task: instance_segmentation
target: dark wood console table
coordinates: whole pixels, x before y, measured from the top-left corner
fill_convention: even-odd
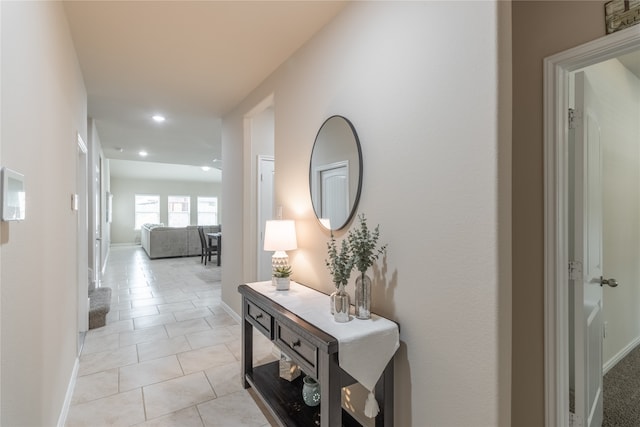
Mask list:
[[[295,313],[285,308],[266,295],[257,291],[246,285],[239,285],[238,290],[242,296],[242,356],[241,371],[244,388],[252,387],[282,426],[291,427],[295,426],[306,427],[313,426],[330,427],[360,425],[342,406],[341,397],[341,388],[357,382],[339,366],[339,344],[337,339],[301,318]],[[253,367],[253,328],[261,332],[275,345],[298,365],[304,373],[316,379],[320,384],[321,398],[319,407],[307,407],[302,400],[302,375],[292,382],[279,377],[279,361]],[[375,427],[392,427],[394,418],[393,410],[394,404],[394,363],[392,357],[375,387],[375,395],[380,407],[380,411],[375,420]],[[329,309],[328,302],[317,310]]]

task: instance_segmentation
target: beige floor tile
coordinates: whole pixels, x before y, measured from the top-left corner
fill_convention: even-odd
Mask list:
[[[186,320],[166,325],[167,332],[170,337],[174,337],[180,335],[186,335],[211,329],[208,323],[202,318]],[[174,315],[178,314],[176,312]]]
[[[206,307],[198,307],[190,310],[178,311],[173,313],[178,321],[190,320],[194,319],[203,318],[211,315],[213,313]]]
[[[136,427],[203,427],[203,423],[196,407],[192,405],[192,407],[177,411],[171,414],[150,420],[140,424],[136,425]]]
[[[230,364],[220,366],[206,370],[205,373],[217,396],[219,397],[243,390],[240,374],[240,362],[235,362]]]
[[[163,325],[176,322],[176,320],[172,313],[166,313],[162,314],[148,316],[138,317],[133,320],[135,329],[142,329],[154,326]]]
[[[132,309],[151,306],[155,306],[161,304],[166,304],[164,297],[156,297],[152,298],[144,297],[140,297],[134,299],[130,301]]]
[[[207,298],[193,299],[192,301],[193,305],[197,307],[205,307],[203,306],[212,307],[219,306],[221,302],[221,298],[217,297],[209,297],[211,298]],[[216,313],[217,315],[217,312],[213,312]]]
[[[149,306],[145,307],[134,308],[129,310],[120,310],[120,319],[132,319],[137,317],[155,315],[159,313],[157,306]]]
[[[120,334],[120,345],[123,346],[148,342],[165,339],[168,338],[165,326],[161,325],[157,326],[131,331],[124,332]]]
[[[194,295],[196,294],[191,293],[179,292],[181,293],[177,293],[163,296],[167,304],[178,303],[185,303],[190,301],[197,296]]]
[[[137,388],[143,386],[157,383],[178,377],[184,375],[176,356],[172,355],[167,357],[147,361],[123,367],[119,369],[119,386],[120,392]]]
[[[195,308],[190,301],[184,301],[182,302],[178,302],[166,304],[161,305],[157,306],[160,313],[172,312],[179,311],[187,310]]]
[[[187,340],[184,336],[177,336],[177,337],[144,343],[138,344],[138,350],[139,360],[142,361],[150,360],[166,356],[189,351],[192,350]]]
[[[236,325],[239,323],[225,312],[220,314],[216,314],[205,318],[207,322],[212,326],[210,327],[231,326]]]
[[[106,351],[84,355],[84,353],[80,358],[80,363],[78,375],[82,376],[128,365],[133,364],[138,362],[136,345],[123,347],[112,351]]]
[[[116,350],[120,347],[119,342],[119,333],[114,333],[106,335],[93,335],[87,334],[83,345],[82,354],[87,354],[112,350],[110,351]]]
[[[198,405],[199,411],[205,426],[226,427],[261,427],[265,425],[269,425],[267,420],[246,391],[242,390]]]
[[[94,329],[88,331],[85,338],[92,336],[105,336],[110,334],[133,330],[133,321],[130,319],[123,319],[125,320],[120,320],[114,323],[110,323],[102,327]]]
[[[195,349],[222,344],[237,339],[237,337],[235,336],[226,329],[222,328],[212,329],[188,335],[186,337],[190,344],[192,349]]]
[[[235,362],[237,360],[225,345],[217,345],[178,354],[178,358],[185,374],[199,371]]]
[[[215,398],[215,394],[203,372],[198,372],[193,374],[166,381],[161,383],[143,387],[144,401],[147,418],[150,419],[156,418],[194,405]]]
[[[210,426],[213,419],[219,418],[225,425],[269,425],[267,421],[258,424],[234,417],[227,416],[230,411],[250,412],[259,410],[255,401],[241,398],[225,400],[218,418],[214,402],[218,394],[224,398],[242,392],[239,375],[240,326],[223,308],[221,298],[220,268],[213,265],[202,266],[198,257],[150,260],[139,247],[112,247],[102,282],[114,291],[111,311],[107,317],[107,325],[87,333],[67,425],[87,427],[115,425],[202,427],[203,421],[196,405],[202,404]],[[258,336],[254,339],[256,354],[274,358]],[[238,403],[240,409],[227,407]],[[245,410],[245,404],[254,409]]]
[[[71,427],[104,426],[118,426],[116,427],[129,426],[141,422],[145,420],[145,415],[141,390],[137,389],[125,393],[121,393],[111,396],[76,405],[71,406],[68,414],[66,426]]]
[[[108,370],[93,374],[77,377],[71,404],[78,404],[112,395],[118,393],[118,368]]]

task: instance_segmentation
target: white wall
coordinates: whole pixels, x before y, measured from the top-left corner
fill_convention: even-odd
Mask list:
[[[110,188],[113,195],[113,221],[111,225],[111,240],[112,244],[135,243],[140,243],[140,230],[134,230],[135,222],[135,194],[155,194],[160,195],[160,222],[168,225],[168,195],[191,195],[191,224],[197,224],[197,196],[218,197],[218,220],[222,224],[221,208],[222,204],[220,188],[220,184],[214,183],[197,182],[130,179],[111,177]]]
[[[61,2],[2,2],[1,40],[2,144],[0,148],[2,165],[24,173],[27,196],[26,221],[2,224],[0,285],[2,294],[1,319],[1,425],[6,426],[53,426],[58,422],[76,358],[77,328],[76,213],[71,210],[70,198],[76,187],[76,133],[86,141],[87,135],[86,93]]]
[[[341,113],[352,121],[361,139],[364,162],[364,183],[358,212],[366,213],[371,225],[381,224],[381,241],[389,244],[388,256],[377,266],[373,310],[400,322],[402,345],[396,357],[395,423],[402,426],[489,426],[510,424],[510,263],[510,41],[510,4],[502,2],[354,2],[250,95],[235,111],[223,119],[224,194],[227,241],[222,294],[224,302],[238,312],[240,307],[237,288],[255,267],[242,264],[253,247],[243,247],[243,224],[231,213],[243,210],[244,177],[251,166],[243,157],[243,116],[270,93],[275,93],[276,205],[283,205],[285,218],[296,220],[299,250],[289,253],[298,281],[328,293],[332,283],[325,267],[327,234],[313,217],[308,184],[309,157],[317,130],[328,116]]]
[[[603,153],[603,272],[604,276],[616,278],[620,284],[617,288],[604,287],[603,317],[607,324],[607,335],[603,344],[603,359],[606,366],[629,346],[640,342],[640,130],[638,118],[640,114],[640,81],[617,60],[613,59],[587,68],[585,72],[598,98],[596,114],[600,122]]]

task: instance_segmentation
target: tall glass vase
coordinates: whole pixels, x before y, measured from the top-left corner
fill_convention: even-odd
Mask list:
[[[371,319],[371,279],[365,274],[363,273],[356,278],[355,289],[355,314],[358,319]]]
[[[341,323],[348,322],[349,320],[350,298],[349,294],[344,290],[344,285],[340,284],[337,291],[332,295],[331,303],[333,316],[335,321]]]

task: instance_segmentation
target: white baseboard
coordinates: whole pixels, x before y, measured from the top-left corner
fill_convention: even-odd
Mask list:
[[[241,316],[238,314],[233,310],[223,301],[221,303],[223,309],[235,320],[239,323],[241,324]]]
[[[78,372],[79,368],[79,357],[76,357],[70,380],[68,386],[63,405],[58,421],[57,426],[59,427],[63,427],[65,426],[75,387]]]
[[[638,337],[631,342],[621,350],[613,357],[604,364],[603,369],[603,374],[605,374],[619,362],[625,357],[635,348],[640,344],[640,337]]]

